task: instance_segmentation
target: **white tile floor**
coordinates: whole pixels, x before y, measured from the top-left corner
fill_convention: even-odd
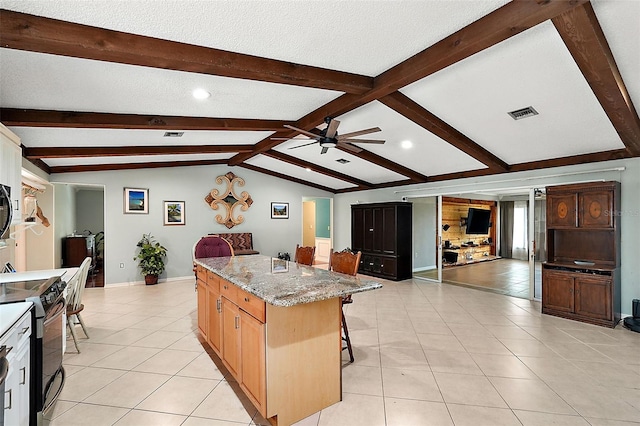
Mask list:
[[[605,426],[640,425],[640,336],[619,326],[613,330],[541,315],[539,303],[457,286],[410,280],[397,283],[385,281],[383,289],[354,295],[355,303],[346,307],[356,361],[343,367],[343,401],[297,423],[301,425],[389,425],[481,425],[564,425]],[[194,280],[183,280],[151,286],[87,289],[84,294],[85,318],[92,338],[81,341],[82,354],[74,354],[71,341],[64,362],[68,378],[62,394],[49,416],[51,425],[130,425],[239,426],[265,423],[238,390],[238,386],[217,368],[196,338]]]

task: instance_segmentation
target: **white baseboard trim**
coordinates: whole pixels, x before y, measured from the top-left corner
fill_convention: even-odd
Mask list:
[[[429,266],[417,268],[415,268],[412,270],[415,274],[415,272],[420,272],[424,271],[433,270],[437,268],[437,266],[433,265]]]
[[[119,287],[123,287],[141,285],[146,285],[144,280],[139,281],[126,282],[106,284],[104,288]],[[163,279],[158,279],[158,284],[166,282],[179,281],[193,279],[191,280],[195,280],[195,275],[188,275],[190,276],[175,277]]]

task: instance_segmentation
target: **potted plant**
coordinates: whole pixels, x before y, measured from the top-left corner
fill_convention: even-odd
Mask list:
[[[158,276],[164,271],[165,267],[164,259],[167,253],[167,249],[155,240],[153,236],[150,234],[143,234],[143,236],[137,244],[139,252],[133,259],[139,261],[138,265],[140,268],[143,275],[145,275],[145,283],[148,285],[156,284],[158,280]]]

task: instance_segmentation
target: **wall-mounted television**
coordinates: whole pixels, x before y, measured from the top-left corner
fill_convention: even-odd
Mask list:
[[[466,234],[488,234],[491,226],[491,210],[480,209],[474,208],[469,208],[468,212],[466,230]]]

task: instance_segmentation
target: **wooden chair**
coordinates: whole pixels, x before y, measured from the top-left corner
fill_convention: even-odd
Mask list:
[[[67,284],[68,288],[67,301],[67,309],[66,313],[67,319],[67,325],[73,338],[77,352],[80,353],[75,329],[76,323],[80,324],[86,337],[89,338],[87,329],[81,317],[80,312],[85,308],[81,301],[92,261],[92,257],[86,257],[81,264],[77,271]]]
[[[302,247],[297,244],[294,258],[294,262],[304,265],[309,265],[309,266],[313,265],[314,258],[315,254],[315,247],[303,246]]]
[[[354,276],[356,276],[359,267],[361,255],[361,251],[355,254],[349,251],[345,250],[341,252],[335,252],[331,249],[329,260],[329,270],[336,272]],[[354,362],[354,357],[346,320],[343,308],[342,310],[342,326],[344,334],[343,340],[345,341],[347,346],[341,349],[348,349],[351,364]],[[353,303],[351,295],[342,296],[342,305]]]

